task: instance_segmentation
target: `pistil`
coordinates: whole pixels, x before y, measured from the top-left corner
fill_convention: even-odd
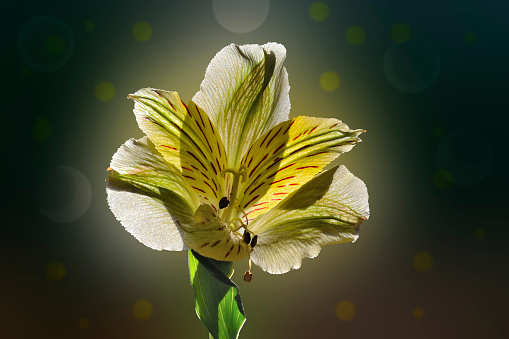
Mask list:
[[[237,171],[230,169],[224,169],[221,174],[229,173],[233,174],[233,182],[230,197],[230,203],[227,207],[222,216],[223,221],[224,221],[229,225],[231,220],[230,219],[232,213],[235,208],[238,201],[236,197],[238,192],[239,182],[244,182],[245,180],[245,173],[246,169],[244,165],[241,165]],[[241,180],[242,177],[242,181]]]

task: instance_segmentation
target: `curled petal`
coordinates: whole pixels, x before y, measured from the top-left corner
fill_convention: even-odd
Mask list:
[[[183,240],[183,232],[178,223],[189,223],[193,221],[194,211],[200,206],[197,196],[182,177],[179,170],[174,166],[167,163],[147,137],[138,140],[131,139],[121,146],[112,158],[107,186],[107,198],[110,209],[125,228],[142,243],[151,248],[159,250],[183,250],[187,248]]]
[[[253,262],[269,273],[278,274],[285,273],[292,269],[300,268],[302,259],[307,257],[312,258],[317,256],[323,246],[346,242],[354,242],[358,237],[360,224],[369,217],[368,194],[365,184],[348,171],[345,166],[339,166],[320,174],[267,213],[256,218],[250,225],[250,229],[253,233],[258,235],[258,242],[251,255]]]
[[[271,128],[279,123],[288,119],[290,108],[288,75],[282,64],[287,55],[284,46],[276,43],[269,43],[262,46],[258,45],[245,45],[241,46],[233,44],[227,46],[217,53],[207,68],[205,77],[197,94],[193,97],[193,101],[207,112],[218,130],[229,156],[229,166],[236,169],[242,156],[253,142]]]

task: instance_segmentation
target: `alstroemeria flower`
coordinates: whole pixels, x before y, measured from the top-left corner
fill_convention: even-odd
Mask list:
[[[199,91],[186,106],[176,92],[144,88],[128,96],[135,101],[134,112],[139,126],[147,136],[138,140],[130,139],[113,155],[107,188],[109,206],[122,225],[142,243],[154,249],[179,251],[190,248],[202,255],[218,260],[231,261],[239,260],[249,255],[255,264],[270,273],[283,273],[300,267],[303,258],[318,256],[321,246],[357,240],[360,223],[369,217],[368,193],[363,182],[341,165],[320,173],[324,167],[342,153],[348,151],[357,143],[363,130],[352,130],[340,120],[301,116],[288,120],[290,108],[288,76],[283,64],[286,54],[284,46],[274,43],[262,45],[229,45],[216,54],[208,67]]]

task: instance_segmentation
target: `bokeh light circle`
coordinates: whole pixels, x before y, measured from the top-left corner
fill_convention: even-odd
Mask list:
[[[471,32],[464,34],[464,38],[465,42],[470,44],[475,42],[477,39],[475,34]]]
[[[87,318],[80,318],[78,322],[78,326],[82,329],[86,329],[90,327],[90,320]]]
[[[320,78],[320,86],[326,91],[330,92],[334,91],[339,87],[340,83],[340,79],[338,75],[335,72],[331,71],[327,71],[322,74]]]
[[[433,260],[432,256],[428,252],[422,251],[414,255],[413,260],[413,265],[416,270],[420,272],[425,272],[431,269],[433,265]]]
[[[460,129],[450,133],[443,138],[437,148],[436,161],[438,167],[449,172],[451,183],[458,185],[469,185],[476,184],[487,176],[492,169],[493,161],[493,153],[489,143],[482,135],[475,131]]]
[[[140,21],[133,26],[132,33],[134,38],[139,41],[145,41],[149,40],[152,35],[152,29],[151,25],[147,22],[143,21]]]
[[[21,76],[25,78],[30,76],[31,74],[31,69],[27,66],[23,66],[20,71]]]
[[[66,270],[64,266],[61,262],[55,261],[53,261],[48,264],[46,268],[46,275],[49,280],[54,281],[58,281],[62,280],[65,276],[66,272]]]
[[[354,318],[356,311],[355,305],[351,302],[345,300],[338,303],[335,311],[338,318],[343,321],[348,321]]]
[[[442,169],[435,172],[435,173],[433,177],[433,182],[435,186],[436,187],[440,189],[446,189],[451,187],[452,186],[453,178],[451,173],[447,170]]]
[[[150,318],[153,312],[153,308],[151,303],[147,300],[143,299],[134,303],[133,308],[133,312],[134,316],[138,319],[143,320]]]
[[[486,234],[485,230],[481,228],[474,230],[474,237],[479,240],[481,240],[485,238]]]
[[[424,314],[424,310],[421,308],[416,308],[413,310],[413,314],[414,318],[419,319],[423,318]]]
[[[407,42],[410,38],[411,34],[410,28],[404,23],[397,23],[392,26],[391,31],[391,36],[394,41],[398,43],[403,43]]]
[[[56,168],[49,173],[40,187],[37,196],[37,204],[41,213],[49,219],[59,223],[68,223],[77,220],[89,209],[92,196],[91,188],[88,180],[79,170],[69,167],[64,166]]]
[[[310,7],[309,12],[310,16],[314,21],[321,22],[327,19],[329,15],[329,8],[327,4],[323,2],[314,2]]]
[[[26,23],[19,33],[17,44],[18,51],[22,59],[30,68],[44,72],[49,72],[57,70],[64,66],[68,62],[72,55],[74,48],[74,39],[72,33],[67,25],[59,19],[51,16],[41,16],[33,19]]]
[[[96,96],[100,101],[105,102],[109,101],[113,98],[115,94],[115,90],[114,86],[110,82],[104,81],[97,84],[94,90]]]
[[[213,11],[215,17],[222,27],[234,33],[247,33],[253,31],[261,26],[265,21],[268,15],[270,7],[270,3],[269,0],[213,0]]]
[[[86,21],[84,26],[85,28],[85,30],[89,31],[93,31],[95,28],[95,23],[91,21]]]
[[[365,41],[366,37],[366,33],[364,29],[364,28],[359,25],[356,25],[349,27],[346,33],[346,38],[349,44],[354,45],[359,45],[363,43]]]
[[[390,84],[402,92],[411,93],[417,93],[425,90],[435,83],[439,75],[441,64],[440,58],[435,49],[427,42],[417,39],[413,39],[405,44],[394,44],[388,48],[385,54],[384,63],[384,69],[386,77]]]
[[[51,127],[45,118],[41,117],[39,117],[35,122],[32,128],[32,134],[33,138],[37,141],[44,141],[48,140],[51,136],[52,131]]]

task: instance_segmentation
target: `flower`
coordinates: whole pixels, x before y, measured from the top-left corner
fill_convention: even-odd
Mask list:
[[[340,154],[348,151],[357,143],[363,130],[352,130],[340,120],[300,116],[289,120],[290,105],[288,76],[283,64],[286,54],[285,46],[275,43],[262,45],[230,45],[222,49],[209,64],[199,91],[186,106],[176,92],[146,88],[128,96],[135,101],[134,113],[139,126],[146,136],[138,140],[131,139],[121,146],[112,158],[107,186],[108,203],[115,216],[127,230],[146,246],[159,250],[182,250],[190,248],[204,256],[223,261],[236,261],[247,256],[265,271],[272,273],[284,273],[300,267],[303,257],[316,257],[324,245],[355,241],[358,237],[359,225],[369,217],[367,186],[341,165],[322,172],[323,168]]]

